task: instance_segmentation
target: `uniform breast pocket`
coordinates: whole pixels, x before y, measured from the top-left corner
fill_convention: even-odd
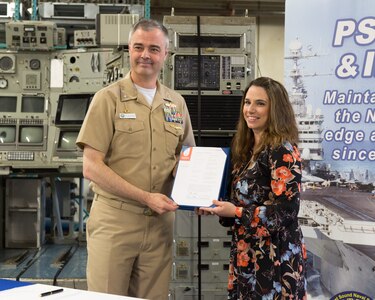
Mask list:
[[[166,146],[166,150],[169,155],[175,155],[176,151],[176,149],[180,140],[180,138],[183,134],[183,128],[181,124],[171,123],[165,122],[164,125],[165,130]]]
[[[145,147],[145,129],[143,121],[135,120],[129,120],[121,119],[115,121],[115,132],[113,142],[114,143],[113,148],[116,149],[123,149],[125,156],[139,156],[143,151]]]

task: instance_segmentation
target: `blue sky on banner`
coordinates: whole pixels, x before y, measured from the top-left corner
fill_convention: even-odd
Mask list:
[[[305,57],[300,60],[300,66],[308,96],[306,100],[307,105],[312,105],[313,110],[320,109],[324,114],[323,133],[324,160],[338,170],[375,167],[375,67],[375,0],[313,0],[286,0],[285,35],[285,57],[290,56],[290,44],[297,39],[303,45],[302,52]],[[292,60],[285,58],[285,84],[289,92],[292,83],[289,73],[292,66]],[[356,159],[347,159],[347,150],[357,151],[358,155]],[[329,130],[334,137],[327,136]]]

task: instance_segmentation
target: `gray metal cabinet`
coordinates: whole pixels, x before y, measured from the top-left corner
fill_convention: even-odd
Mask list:
[[[35,178],[8,178],[6,181],[5,204],[5,248],[40,248],[44,241],[45,237],[44,223],[45,199],[45,182],[43,179]]]

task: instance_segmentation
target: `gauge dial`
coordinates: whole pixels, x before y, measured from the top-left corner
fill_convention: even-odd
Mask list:
[[[35,70],[41,69],[40,68],[41,63],[39,59],[31,59],[30,62],[30,69]]]
[[[0,88],[3,89],[7,88],[8,84],[8,81],[4,78],[0,78]]]

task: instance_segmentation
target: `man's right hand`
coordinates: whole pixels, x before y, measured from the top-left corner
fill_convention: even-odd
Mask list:
[[[162,214],[171,211],[176,211],[178,207],[178,205],[172,200],[166,196],[162,194],[158,193],[149,193],[146,199],[145,200],[145,204],[154,211],[159,214]]]

